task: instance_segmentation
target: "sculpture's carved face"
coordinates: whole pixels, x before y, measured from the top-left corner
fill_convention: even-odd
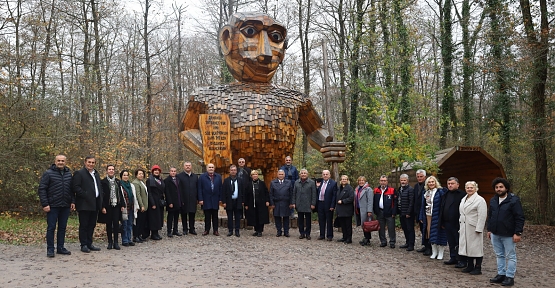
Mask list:
[[[283,60],[287,46],[286,39],[286,31],[285,27],[278,23],[272,18],[266,14],[258,13],[236,13],[230,19],[229,24],[222,28],[219,35],[221,48],[226,60],[227,65],[234,78],[240,81],[251,82],[269,82],[275,73],[279,65]]]

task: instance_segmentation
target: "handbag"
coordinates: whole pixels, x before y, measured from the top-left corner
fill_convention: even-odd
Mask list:
[[[165,207],[166,205],[166,201],[163,199],[161,199],[160,202],[162,207]]]
[[[370,220],[372,219],[371,217],[369,221],[367,221],[363,222],[363,231],[368,233],[369,232],[376,231],[380,230],[380,225],[378,220]]]
[[[122,210],[122,219],[123,221],[127,221],[128,219],[128,212],[127,208],[124,208],[123,212]]]

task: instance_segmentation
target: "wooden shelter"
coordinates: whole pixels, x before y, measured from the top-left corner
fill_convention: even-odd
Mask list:
[[[436,152],[434,161],[439,165],[439,171],[436,176],[437,176],[442,187],[446,187],[446,182],[449,177],[455,177],[459,179],[460,187],[458,188],[464,192],[464,186],[467,181],[474,181],[478,183],[479,190],[478,193],[486,200],[489,206],[489,200],[495,195],[495,191],[491,186],[493,179],[497,177],[507,178],[501,163],[479,146],[456,146]],[[390,186],[395,187],[399,187],[399,175],[404,174],[409,175],[409,182],[412,187],[417,183],[416,178],[416,173],[417,169],[412,168],[417,164],[404,163],[403,167],[396,168],[388,177]]]

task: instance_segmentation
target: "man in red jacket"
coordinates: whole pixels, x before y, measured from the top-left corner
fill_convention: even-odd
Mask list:
[[[380,224],[379,237],[381,242],[380,247],[383,247],[387,246],[387,240],[385,236],[385,228],[387,223],[390,248],[395,248],[396,238],[395,225],[396,207],[397,197],[394,188],[388,186],[388,180],[386,175],[382,175],[379,180],[380,184],[374,191],[374,211]]]

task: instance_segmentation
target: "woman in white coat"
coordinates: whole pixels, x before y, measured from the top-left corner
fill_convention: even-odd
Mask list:
[[[481,266],[483,258],[483,232],[487,216],[487,208],[486,201],[477,193],[478,189],[478,184],[474,181],[470,181],[465,183],[465,189],[467,194],[461,201],[459,208],[460,216],[459,221],[460,225],[459,236],[459,248],[458,252],[461,257],[466,257],[468,265],[462,272],[469,273],[472,275],[481,275]]]

